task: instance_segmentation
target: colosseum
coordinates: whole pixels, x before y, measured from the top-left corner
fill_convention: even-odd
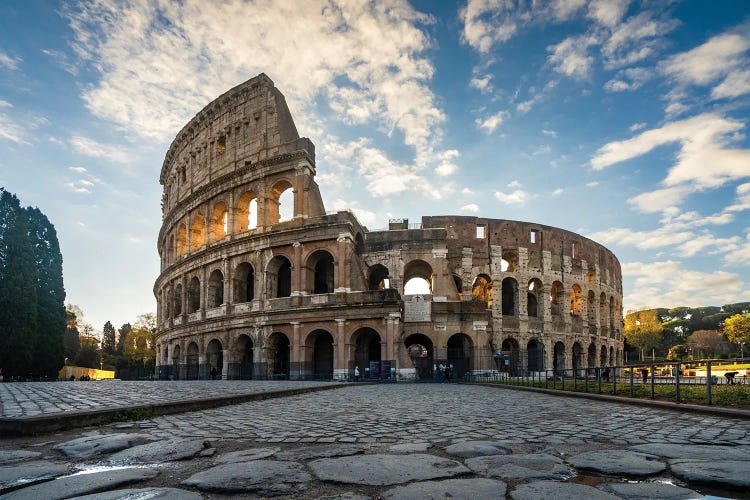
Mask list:
[[[234,379],[351,379],[357,366],[362,377],[389,379],[430,379],[437,363],[453,364],[455,377],[479,370],[496,370],[524,376],[548,370],[579,370],[623,362],[621,266],[613,253],[597,243],[572,232],[535,223],[462,216],[424,216],[420,223],[392,219],[387,230],[367,230],[350,211],[326,212],[316,180],[315,147],[309,139],[299,136],[284,97],[264,73],[222,94],[197,114],[179,133],[168,150],[161,171],[163,223],[157,240],[162,269],[153,289],[158,303],[156,347],[157,377],[177,379],[217,378]]]

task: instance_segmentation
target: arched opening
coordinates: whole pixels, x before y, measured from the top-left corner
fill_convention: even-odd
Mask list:
[[[420,260],[415,260],[410,262],[405,266],[404,273],[404,295],[428,294],[432,294],[433,290],[433,272],[431,267],[427,262]]]
[[[189,282],[188,291],[188,313],[193,313],[199,310],[201,305],[200,281],[197,277],[193,277]]]
[[[227,206],[224,202],[220,202],[215,205],[211,214],[209,235],[212,242],[220,240],[228,235],[228,211]]]
[[[165,264],[169,264],[175,261],[177,256],[175,252],[175,242],[174,233],[168,238],[167,251],[165,257]]]
[[[217,339],[212,339],[209,343],[206,350],[206,373],[210,379],[223,379],[223,351],[221,342]]]
[[[268,369],[270,378],[276,380],[290,379],[290,342],[287,336],[280,332],[275,332],[268,338],[267,351]]]
[[[240,232],[250,230],[256,228],[258,224],[258,220],[257,197],[255,193],[251,192],[245,192],[240,197],[237,204],[235,213],[236,223],[236,232]]]
[[[492,281],[490,277],[484,274],[480,274],[475,279],[472,286],[472,299],[478,301],[487,303],[487,308],[491,308],[492,304]]]
[[[191,227],[190,241],[191,251],[197,251],[205,244],[205,216],[201,213],[195,213]]]
[[[374,291],[388,289],[390,284],[389,280],[389,272],[387,268],[380,264],[376,264],[369,269],[368,289]]]
[[[603,367],[607,366],[607,350],[606,346],[602,346],[601,345],[599,366]]]
[[[454,274],[452,275],[454,284],[456,289],[458,300],[463,300],[463,283],[462,279],[458,275]]]
[[[237,338],[235,346],[235,359],[237,360],[236,375],[236,379],[249,380],[253,379],[254,359],[254,345],[252,340],[249,335],[243,334]]]
[[[283,180],[276,183],[271,190],[268,201],[269,205],[268,210],[268,223],[273,224],[284,221],[291,220],[294,216],[294,191],[291,184],[287,180]]]
[[[291,263],[285,256],[276,256],[269,262],[267,270],[267,280],[268,278],[267,288],[269,297],[287,297],[291,296]]]
[[[307,284],[308,292],[315,294],[333,293],[334,289],[334,258],[330,253],[324,250],[319,250],[310,255],[307,261],[306,272],[307,270]]]
[[[252,301],[254,298],[254,287],[255,279],[253,266],[246,262],[243,262],[237,266],[234,276],[235,292],[235,302],[239,303]]]
[[[579,376],[582,368],[583,358],[583,352],[582,347],[579,342],[574,342],[572,349],[572,363],[573,373],[575,377]]]
[[[451,377],[458,378],[463,378],[466,373],[473,371],[473,343],[470,337],[462,333],[456,333],[449,338],[447,344],[447,362],[451,370]]]
[[[609,365],[612,366],[616,365],[615,352],[614,347],[610,347],[609,350]]]
[[[208,284],[207,305],[208,308],[219,307],[224,303],[224,281],[222,272],[217,269],[210,273]]]
[[[550,292],[550,296],[551,312],[552,316],[562,316],[562,307],[564,300],[564,291],[562,283],[558,281],[554,281],[552,285]]]
[[[570,312],[572,316],[581,317],[583,313],[583,294],[581,289],[578,284],[574,284],[571,288]]]
[[[602,330],[602,334],[606,333],[607,323],[607,299],[605,293],[602,292],[600,296],[599,307],[599,316],[600,326]]]
[[[528,342],[527,347],[528,369],[529,372],[541,372],[544,368],[544,349],[542,344],[535,339],[533,339]]]
[[[554,374],[558,376],[564,375],[564,372],[566,364],[566,359],[565,346],[563,342],[557,342],[554,346],[553,366]]]
[[[501,268],[501,272],[516,272],[518,269],[518,255],[516,251],[510,250],[502,252]]]
[[[589,334],[596,334],[596,313],[595,294],[591,289],[588,293],[587,302],[587,316],[589,327]]]
[[[539,300],[543,295],[543,283],[538,279],[535,278],[529,281],[527,295],[527,304],[528,316],[530,317],[543,318],[543,301]]]
[[[183,294],[183,288],[181,284],[175,285],[175,290],[173,298],[174,302],[173,303],[173,307],[174,317],[178,317],[182,315],[183,311],[182,312]]]
[[[610,297],[609,304],[609,322],[610,336],[613,336],[615,328],[615,306],[614,297]]]
[[[195,380],[199,378],[199,352],[197,344],[195,342],[191,342],[187,347],[186,358],[186,378],[189,380]]]
[[[180,378],[180,359],[181,349],[179,344],[175,344],[172,350],[172,378],[176,380]]]
[[[592,342],[589,346],[588,349],[587,364],[588,368],[594,368],[596,365],[596,356],[597,352],[595,343]]]
[[[502,280],[502,314],[509,316],[518,316],[518,282],[513,278],[508,277]]]
[[[521,361],[520,351],[518,341],[514,338],[511,337],[504,339],[501,345],[502,361],[499,367],[500,371],[508,372],[512,376],[517,376],[521,374],[523,369]]]
[[[420,334],[411,334],[403,340],[409,357],[414,367],[416,380],[432,380],[434,374],[433,367],[435,362],[434,357],[434,350],[432,341],[426,335]]]
[[[354,368],[358,367],[361,377],[375,376],[371,369],[377,365],[379,374],[379,370],[381,359],[381,337],[374,329],[365,327],[357,330],[352,337],[352,343],[354,346],[354,358],[350,365],[350,373],[354,374]]]
[[[176,258],[184,256],[187,252],[187,231],[186,226],[184,223],[179,226],[177,233],[176,248]]]
[[[324,330],[316,330],[309,335],[308,342],[314,339],[313,344],[312,369],[312,375],[315,380],[331,380],[333,377],[334,355],[334,341],[332,335],[328,332]]]
[[[594,270],[588,270],[586,276],[586,282],[589,284],[595,284],[596,280],[596,274]]]

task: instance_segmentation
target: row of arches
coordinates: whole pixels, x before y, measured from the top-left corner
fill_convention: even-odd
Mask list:
[[[556,374],[562,374],[567,372],[568,376],[572,375],[581,376],[584,370],[596,367],[602,367],[613,366],[621,363],[622,351],[612,346],[601,345],[598,349],[595,342],[591,342],[585,351],[582,343],[577,341],[568,347],[561,341],[555,342],[552,347],[551,367],[546,366],[546,357],[545,346],[540,340],[533,338],[527,341],[524,350],[515,338],[509,337],[503,340],[500,352],[496,355],[499,370],[508,372],[512,375],[528,375],[532,373],[551,369]]]
[[[292,183],[285,178],[275,183],[268,193],[267,197],[261,197],[253,191],[246,191],[239,196],[234,206],[230,206],[226,200],[220,200],[208,205],[205,210],[196,210],[189,216],[187,221],[180,223],[167,240],[167,250],[164,256],[166,265],[173,262],[191,252],[195,252],[207,244],[222,240],[231,233],[239,233],[252,230],[261,225],[271,225],[294,218],[295,195]]]

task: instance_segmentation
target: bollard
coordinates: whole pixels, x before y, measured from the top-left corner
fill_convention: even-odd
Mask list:
[[[707,362],[707,404],[712,406],[712,377],[711,373],[712,363],[709,359]]]

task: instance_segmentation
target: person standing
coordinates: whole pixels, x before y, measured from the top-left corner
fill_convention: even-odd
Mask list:
[[[355,365],[354,372],[354,376],[355,382],[357,382],[359,381],[360,373],[358,366]]]

